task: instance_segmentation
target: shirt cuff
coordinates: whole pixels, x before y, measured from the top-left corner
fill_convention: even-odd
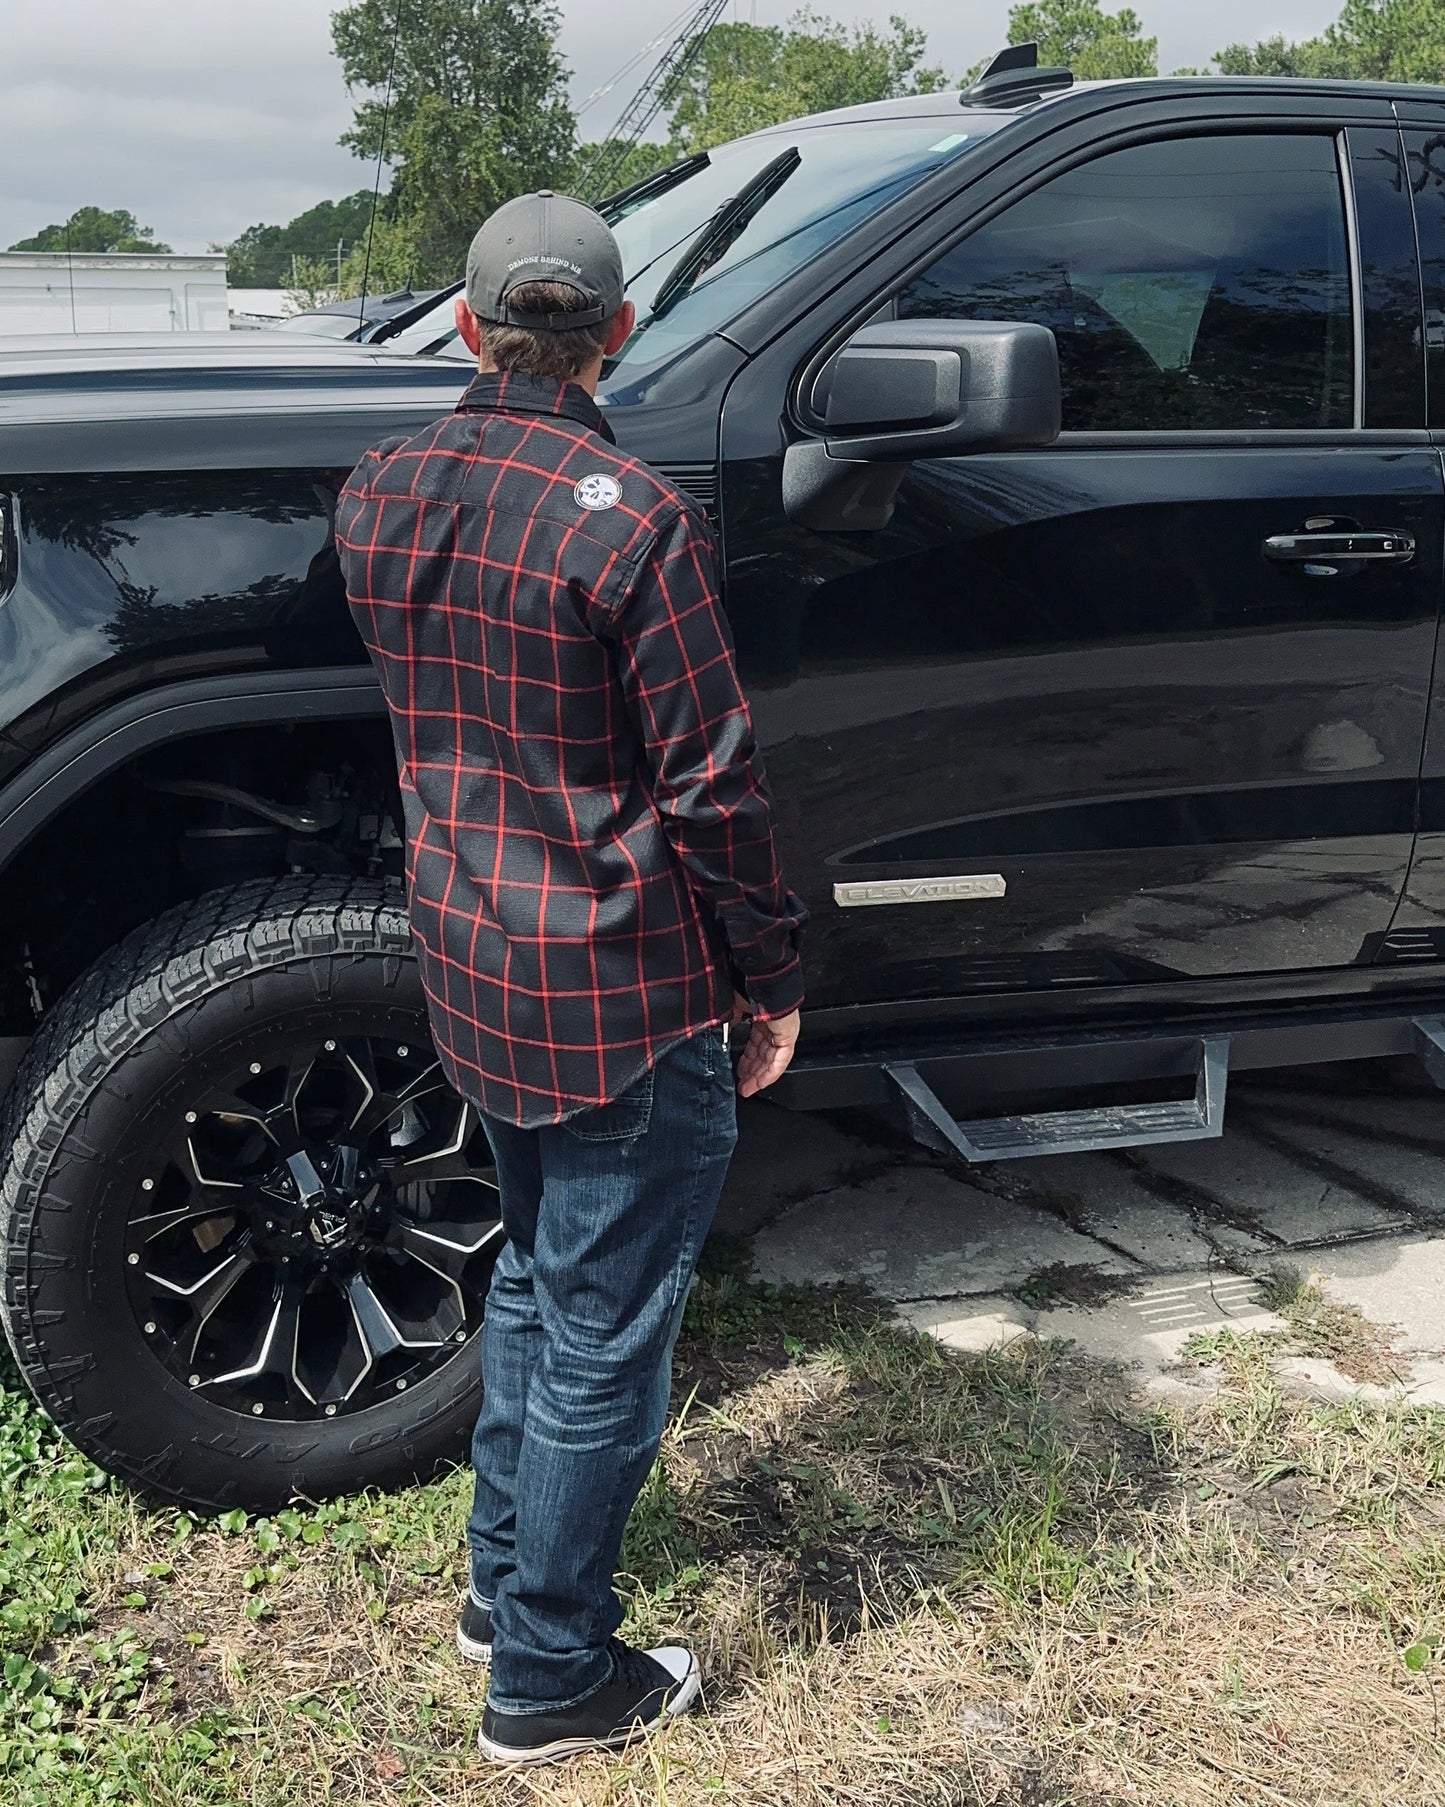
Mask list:
[[[804,983],[801,962],[795,959],[789,966],[764,977],[751,976],[747,980],[745,995],[752,1006],[755,1019],[765,1021],[789,1015],[801,1006],[804,996]]]

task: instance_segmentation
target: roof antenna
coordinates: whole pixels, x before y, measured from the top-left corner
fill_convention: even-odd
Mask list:
[[[1075,82],[1072,72],[1064,67],[1039,67],[1039,44],[1031,41],[1009,46],[997,54],[960,98],[963,106],[1025,104],[1051,92],[1068,88]]]
[[[368,226],[361,292],[358,309],[358,329],[365,330],[365,310],[375,223],[379,202],[379,190],[384,160],[386,136],[398,49],[404,0],[395,0],[396,8],[392,47],[383,107],[372,207]]]

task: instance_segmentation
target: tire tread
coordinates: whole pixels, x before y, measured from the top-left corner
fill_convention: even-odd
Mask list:
[[[55,1161],[104,1163],[104,1152],[86,1147],[79,1119],[128,1054],[194,1006],[245,977],[288,966],[390,955],[404,962],[412,948],[403,890],[395,881],[307,877],[257,881],[218,890],[177,906],[131,932],[75,981],[44,1018],[11,1084],[0,1126],[0,1237],[4,1251],[3,1322],[12,1353],[41,1405],[90,1455],[101,1457],[107,1470],[154,1494],[154,1455],[128,1455],[104,1438],[100,1420],[80,1422],[71,1398],[77,1357],[52,1358],[46,1333],[58,1314],[37,1308],[32,1281],[47,1265],[40,1218]]]

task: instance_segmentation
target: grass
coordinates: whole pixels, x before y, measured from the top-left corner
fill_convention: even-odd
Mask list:
[[[1284,1319],[1289,1346],[1299,1355],[1324,1357],[1351,1380],[1387,1386],[1401,1381],[1409,1366],[1395,1354],[1388,1330],[1371,1322],[1353,1305],[1328,1299],[1317,1282],[1292,1265],[1278,1263],[1261,1280],[1262,1301]]]
[[[1221,1334],[1194,1348],[1219,1374],[1211,1402],[1184,1417],[1135,1397],[1125,1376],[1024,1339],[988,1356],[964,1356],[890,1322],[863,1296],[763,1289],[725,1260],[704,1276],[689,1307],[668,1440],[629,1529],[624,1580],[633,1638],[691,1640],[706,1664],[709,1712],[681,1723],[655,1748],[512,1777],[483,1766],[474,1748],[482,1688],[452,1649],[468,1477],[249,1520],[237,1513],[211,1523],[142,1507],[92,1471],[7,1379],[0,1404],[0,1798],[8,1807],[123,1802],[155,1807],[489,1804],[505,1807],[879,1807],[1068,1807],[1421,1803],[1445,1791],[1438,1697],[1445,1630],[1445,1417],[1398,1406],[1315,1406],[1285,1397],[1273,1380],[1268,1340]]]

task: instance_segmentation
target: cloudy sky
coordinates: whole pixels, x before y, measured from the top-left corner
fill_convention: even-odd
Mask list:
[[[372,174],[335,143],[350,118],[347,99],[330,46],[328,20],[336,0],[34,0],[0,0],[0,99],[6,126],[5,180],[0,191],[0,248],[85,204],[129,208],[178,251],[200,251],[260,220],[282,222],[319,200],[366,187]],[[1317,31],[1339,12],[1335,0],[1135,0],[1135,8],[1159,39],[1161,68],[1203,64],[1223,44],[1280,33],[1296,38]],[[685,0],[563,0],[563,42],[579,104],[682,8]],[[886,8],[849,0],[815,0],[816,9],[847,19],[898,10],[929,31],[932,57],[955,75],[1005,41],[1008,0],[895,0]],[[779,23],[796,9],[796,0],[734,0],[740,18]],[[627,81],[583,116],[589,134],[605,127],[630,88]]]

